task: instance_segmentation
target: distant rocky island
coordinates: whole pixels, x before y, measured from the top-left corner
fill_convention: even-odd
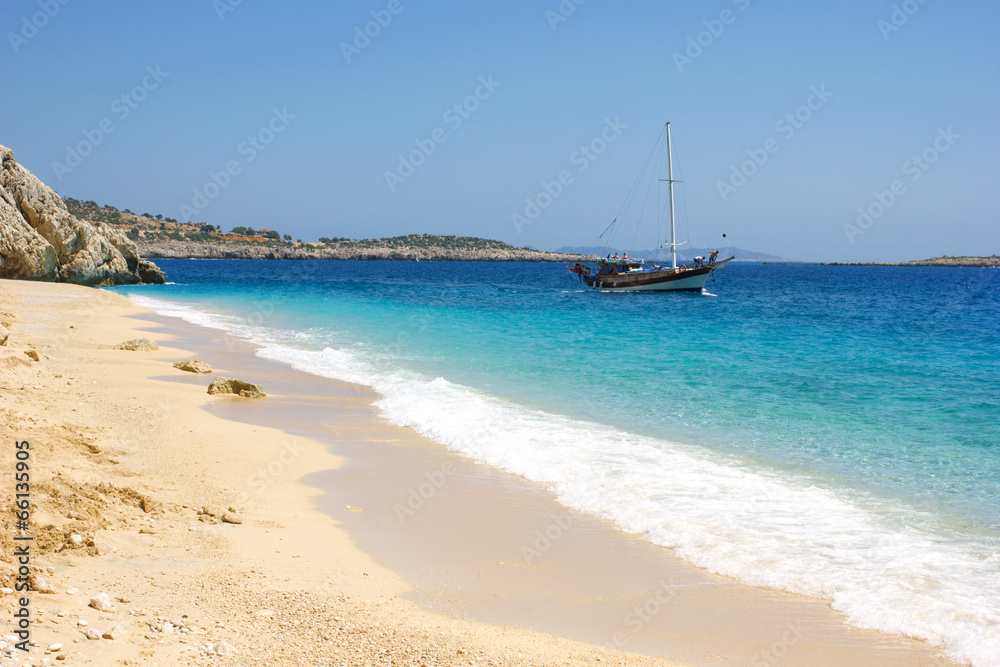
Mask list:
[[[227,233],[218,227],[205,223],[185,223],[149,213],[137,214],[127,209],[123,211],[108,205],[100,206],[95,202],[65,198],[66,206],[78,218],[114,227],[133,241],[144,256],[157,259],[279,259],[464,261],[564,262],[586,259],[582,255],[542,251],[524,247],[517,247],[498,241],[472,237],[419,234],[377,239],[320,238],[318,242],[295,240],[289,235],[270,229],[256,229],[239,226]]]
[[[166,276],[155,264],[141,257],[136,243],[120,228],[101,222],[93,223],[78,219],[70,212],[62,199],[31,172],[16,162],[12,150],[0,145],[0,268],[0,278],[23,279],[73,283],[96,286],[144,283],[164,283]]]
[[[845,263],[823,263],[822,266],[899,266],[946,267],[985,267],[1000,268],[1000,257],[993,255],[989,257],[965,256],[950,256],[946,255],[929,259],[898,262]]]

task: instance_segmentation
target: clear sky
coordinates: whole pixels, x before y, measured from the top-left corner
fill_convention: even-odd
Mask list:
[[[591,0],[476,2],[395,0],[278,3],[249,0],[87,3],[80,0],[5,0],[0,7],[4,38],[0,51],[0,142],[14,150],[17,160],[64,196],[221,225],[276,229],[307,241],[323,236],[369,237],[421,233],[481,236],[545,249],[590,243],[616,215],[665,121],[671,122],[682,234],[695,246],[717,245],[723,232],[735,246],[801,260],[901,260],[941,255],[1000,253],[1000,38],[1000,4],[983,0],[842,0],[834,2],[719,0],[699,3]],[[651,247],[656,233],[643,232],[635,246]]]

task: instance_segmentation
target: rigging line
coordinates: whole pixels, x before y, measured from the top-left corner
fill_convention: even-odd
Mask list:
[[[649,164],[651,159],[656,153],[657,149],[665,140],[666,128],[664,126],[653,145],[640,171],[632,185],[614,220],[622,219],[624,213],[629,207]],[[608,228],[613,228],[611,236],[605,241],[604,250],[609,248],[617,232],[613,222]],[[607,231],[606,229],[594,242],[595,247],[597,242]]]
[[[615,218],[609,226],[602,231],[600,235],[593,240],[588,247],[588,248],[592,250],[598,248],[597,244],[606,233],[616,224],[617,218]],[[603,249],[607,249],[607,242]]]
[[[635,244],[639,229],[641,226],[644,213],[647,204],[650,191],[652,189],[655,178],[650,178],[639,215],[635,230],[631,244],[633,251],[637,250]],[[653,176],[657,175],[654,168],[653,172]]]
[[[614,225],[617,220],[617,218],[615,218],[609,225],[595,240],[595,242],[604,236],[605,233]]]

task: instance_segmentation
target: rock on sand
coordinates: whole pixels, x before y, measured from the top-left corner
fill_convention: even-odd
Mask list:
[[[118,349],[134,351],[155,351],[159,349],[158,344],[146,338],[139,338],[120,343],[114,346],[114,349]]]
[[[89,606],[99,611],[108,613],[116,611],[115,607],[113,606],[110,598],[107,593],[102,592],[94,596],[90,599]]]
[[[208,389],[208,394],[234,394],[248,398],[262,398],[266,396],[260,385],[250,383],[235,379],[225,378],[219,377],[212,381]]]
[[[212,369],[210,366],[199,359],[195,359],[191,360],[173,363],[173,367],[184,371],[195,373],[211,373]]]

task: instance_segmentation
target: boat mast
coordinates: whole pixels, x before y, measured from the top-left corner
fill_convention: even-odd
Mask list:
[[[672,169],[671,142],[670,135],[670,123],[666,122],[666,141],[668,164],[668,181],[669,203],[670,225],[671,236],[670,240],[672,260],[672,268],[677,269],[674,212],[674,183]]]

